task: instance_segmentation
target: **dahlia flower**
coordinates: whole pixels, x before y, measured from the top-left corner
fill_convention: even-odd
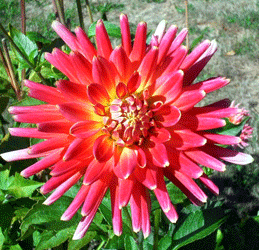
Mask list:
[[[48,206],[58,199],[79,180],[82,184],[80,190],[60,219],[69,221],[81,207],[82,218],[74,235],[74,239],[82,238],[89,227],[106,192],[110,190],[114,234],[118,235],[122,234],[122,222],[121,209],[130,203],[133,230],[137,232],[141,230],[146,238],[150,232],[150,189],[154,193],[164,213],[171,222],[177,222],[178,216],[167,191],[165,177],[179,188],[196,206],[206,202],[207,196],[202,190],[203,185],[217,195],[219,190],[204,172],[202,166],[219,171],[225,171],[225,162],[240,164],[247,164],[253,161],[252,156],[219,146],[237,144],[241,141],[239,137],[215,134],[213,130],[222,127],[226,124],[224,119],[239,112],[238,107],[225,107],[225,100],[202,107],[195,107],[207,94],[228,84],[229,80],[221,76],[193,84],[194,80],[216,51],[216,41],[204,41],[189,54],[186,47],[182,44],[187,34],[187,29],[183,29],[176,37],[177,27],[173,25],[166,31],[162,22],[148,46],[146,42],[147,26],[144,21],[138,24],[133,45],[132,46],[129,23],[126,15],[122,14],[120,18],[122,45],[113,49],[103,22],[99,20],[96,26],[96,48],[81,28],[75,28],[75,35],[59,22],[55,21],[52,26],[72,51],[68,54],[58,49],[45,55],[45,59],[66,75],[69,80],[59,80],[54,88],[26,80],[25,84],[29,89],[29,96],[47,103],[39,106],[13,107],[9,109],[16,122],[37,124],[37,128],[10,128],[10,135],[46,139],[28,148],[2,154],[3,159],[10,161],[34,158],[41,158],[38,162],[25,169],[20,174],[26,178],[48,168],[52,177],[41,187],[43,195],[55,190],[44,203]]]

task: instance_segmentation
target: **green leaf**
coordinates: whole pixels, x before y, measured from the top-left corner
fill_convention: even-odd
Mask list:
[[[103,21],[104,24],[106,29],[109,36],[117,38],[121,38],[121,32],[120,27],[119,27],[116,25],[108,21]],[[90,38],[94,36],[95,36],[96,32],[96,26],[97,22],[95,22],[91,24],[88,30],[88,37]]]
[[[111,207],[110,200],[106,197],[105,196],[99,208],[101,213],[106,221],[107,221],[109,225],[112,225],[112,216]]]
[[[172,242],[172,237],[170,235],[166,235],[159,241],[158,245],[158,249],[156,250],[167,250],[170,246]]]
[[[17,102],[13,105],[18,106],[31,106],[44,104],[46,103],[37,99],[31,98],[33,97],[26,96],[25,98],[20,101]]]
[[[240,124],[236,125],[231,123],[227,120],[226,121],[226,126],[225,126],[222,128],[215,130],[214,129],[215,133],[225,135],[229,135],[236,136],[240,134],[243,128],[246,123],[250,118],[251,117],[246,117]]]
[[[39,187],[43,185],[43,183],[41,183],[31,180],[23,178],[20,174],[16,173],[15,176],[14,180],[8,189],[8,193],[9,193],[15,197],[18,198],[26,197],[30,197],[35,190]]]
[[[13,39],[14,42],[21,51],[26,58],[30,60],[30,62],[34,63],[34,60],[38,54],[38,48],[36,43],[32,41],[25,35],[23,33],[12,26],[10,24],[9,28],[10,30],[10,34]],[[18,53],[18,58],[20,62],[24,62],[24,60]]]
[[[4,110],[5,110],[7,106],[9,101],[9,97],[0,97],[0,113],[4,112]]]
[[[124,240],[124,244],[125,250],[137,250],[139,249],[137,244],[133,237],[129,235],[126,235]]]
[[[47,43],[51,43],[51,41],[43,36],[39,33],[37,32],[29,31],[25,33],[27,34],[26,35],[31,41],[36,42],[40,42],[44,44]]]
[[[203,238],[214,232],[226,220],[228,216],[228,210],[223,210],[222,207],[218,206],[219,207],[197,210],[182,218],[182,220],[178,222],[178,224],[173,235],[173,245],[172,249],[176,250],[183,246],[195,241]]]
[[[84,237],[82,239],[78,240],[71,240],[68,245],[68,250],[79,250],[81,249],[88,244],[91,240],[95,238],[97,234],[97,232],[88,231]]]
[[[64,229],[58,232],[54,231],[44,231],[41,235],[40,241],[39,242],[35,250],[42,250],[50,248],[59,246],[60,245],[64,242],[70,237],[72,237],[73,233],[74,232],[76,227],[72,227],[68,229]]]
[[[14,208],[8,203],[6,204],[1,204],[0,207],[0,227],[2,228],[2,232],[5,233],[5,230],[10,228],[11,223],[13,215],[14,215]]]
[[[9,250],[23,250],[19,244],[14,245],[10,246]]]
[[[3,190],[8,190],[9,186],[10,186],[14,179],[14,177],[13,176],[9,177],[9,172],[11,172],[7,169],[3,171],[0,171],[0,189]]]
[[[177,186],[170,182],[171,183],[167,184],[167,189],[170,197],[174,205],[175,204],[182,203],[185,199],[186,201],[186,197],[183,193]]]
[[[60,221],[60,218],[72,201],[72,199],[68,197],[64,196],[63,196],[53,204],[49,206],[43,205],[41,201],[34,205],[24,218],[23,222],[21,225],[21,229],[22,237],[27,236],[27,232],[30,228],[34,228],[36,225],[40,225],[48,229],[49,230],[59,230],[68,228],[72,226],[73,225],[78,223],[80,219],[78,214],[75,215],[74,218],[69,221]],[[32,233],[30,230],[28,233]]]
[[[5,239],[5,238],[2,232],[1,226],[0,228],[0,248],[1,250],[4,243]]]

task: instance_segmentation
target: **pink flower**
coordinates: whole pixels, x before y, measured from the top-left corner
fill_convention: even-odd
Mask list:
[[[236,125],[240,124],[243,120],[245,116],[250,116],[248,111],[245,109],[244,108],[240,109],[239,106],[240,104],[235,105],[235,101],[232,101],[230,107],[234,107],[239,108],[239,112],[233,114],[229,117],[229,121],[234,124]]]
[[[240,137],[241,141],[237,146],[240,146],[238,147],[243,148],[249,146],[248,142],[251,137],[252,139],[253,129],[250,125],[246,123],[243,128],[239,137]]]
[[[178,217],[167,191],[164,177],[166,177],[183,191],[193,203],[199,205],[207,201],[207,196],[196,182],[197,179],[214,193],[218,195],[218,189],[206,175],[200,165],[219,171],[225,171],[224,161],[239,164],[248,164],[254,159],[249,155],[218,146],[218,144],[228,145],[239,144],[240,138],[232,136],[213,134],[212,130],[226,125],[224,118],[239,111],[236,107],[224,108],[224,100],[204,107],[195,107],[207,94],[228,84],[230,80],[220,77],[192,84],[195,79],[216,51],[216,42],[206,40],[189,54],[186,47],[182,45],[187,33],[186,29],[182,30],[176,38],[177,26],[172,26],[165,32],[158,32],[159,40],[154,46],[146,46],[147,25],[143,21],[138,25],[133,47],[131,41],[129,23],[126,15],[121,15],[120,20],[122,40],[122,45],[113,49],[102,20],[98,20],[96,27],[97,50],[81,28],[76,28],[75,35],[58,22],[53,22],[53,28],[71,49],[71,53],[67,54],[57,48],[45,55],[46,59],[70,79],[57,81],[56,87],[51,87],[29,81],[25,81],[30,96],[46,102],[44,105],[24,107],[11,107],[10,111],[17,122],[36,123],[38,128],[11,128],[10,133],[14,136],[41,138],[46,140],[28,148],[2,154],[3,158],[7,161],[21,160],[39,157],[44,157],[39,161],[21,172],[24,177],[28,177],[50,167],[52,176],[41,189],[43,195],[55,190],[44,203],[50,205],[58,199],[71,187],[81,179],[83,183],[78,193],[71,204],[62,216],[61,220],[70,220],[81,206],[82,217],[74,236],[74,240],[84,236],[106,192],[110,189],[114,233],[119,236],[122,232],[121,208],[130,203],[132,218],[132,225],[135,232],[142,230],[146,238],[150,232],[150,200],[149,189],[154,192],[165,214],[172,223],[176,222]]]

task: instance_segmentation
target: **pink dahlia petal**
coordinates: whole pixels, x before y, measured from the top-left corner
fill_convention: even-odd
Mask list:
[[[209,93],[221,88],[229,84],[230,82],[230,80],[223,77],[219,77],[210,79],[200,82],[196,83],[197,84],[190,85],[184,88],[187,90],[203,90],[207,93]]]
[[[114,172],[117,176],[119,178],[123,179],[127,179],[131,174],[134,170],[138,163],[137,162],[137,157],[134,150],[126,147],[125,146],[122,150],[122,152],[120,153],[118,161],[114,167]]]
[[[121,14],[120,17],[120,24],[122,39],[122,45],[128,57],[130,54],[132,49],[131,44],[131,39],[130,28],[127,15],[123,14]]]
[[[39,154],[53,150],[67,146],[71,141],[71,140],[67,135],[61,136],[61,135],[59,136],[54,138],[48,139],[47,140],[34,145],[29,148],[29,154]]]
[[[51,167],[52,171],[51,169],[50,175],[55,177],[60,176],[66,173],[72,171],[70,170],[76,169],[80,170],[81,169],[86,165],[87,165],[87,161],[83,163],[77,160],[73,160],[65,161],[63,159],[59,159],[61,160],[56,163],[56,164]]]
[[[87,89],[87,93],[90,101],[94,104],[100,103],[101,104],[105,106],[106,106],[109,101],[110,98],[109,95],[106,90],[102,85],[95,83],[93,83],[89,85]]]
[[[183,191],[188,198],[195,204],[196,204],[199,202],[205,203],[207,201],[207,197],[206,195],[192,179],[177,171],[175,171],[174,174],[168,174],[168,171],[166,174],[167,178],[168,178]]]
[[[208,177],[204,172],[203,174],[199,179],[210,191],[216,195],[220,194],[219,193],[219,189]]]
[[[82,177],[82,174],[80,173],[76,173],[76,174],[72,176],[61,184],[44,202],[43,204],[48,205],[52,204],[53,203],[57,200],[67,191],[75,184],[79,181],[78,180]]]
[[[80,52],[84,55],[87,60],[91,62],[93,58],[93,57],[97,55],[97,52],[94,46],[81,27],[77,27],[75,30],[75,32],[77,37],[78,43],[79,48],[80,46]]]
[[[138,165],[143,168],[146,166],[147,161],[145,153],[141,148],[138,148],[136,151]]]
[[[182,64],[180,68],[185,72],[194,64],[209,47],[210,46],[210,42],[209,40],[205,40],[190,53],[185,59]]]
[[[119,98],[123,98],[128,92],[127,87],[124,83],[120,82],[116,87],[116,93]]]
[[[144,168],[136,167],[135,172],[134,170],[134,175],[139,182],[148,188],[148,189],[153,190],[157,187],[157,173],[156,175],[157,169],[159,167],[157,167],[153,165],[149,165]]]
[[[20,114],[15,115],[14,114],[13,119],[18,122],[29,123],[38,123],[51,121],[55,120],[59,120],[65,118],[59,113],[54,112],[52,113],[48,112],[44,112],[40,114],[40,115],[36,113]]]
[[[63,157],[64,162],[65,161],[68,161],[72,159],[80,159],[80,155],[81,157],[83,155],[86,159],[90,157],[92,152],[93,143],[96,137],[92,136],[91,138],[85,139],[77,138],[72,141],[66,151]]]
[[[217,49],[217,43],[214,41],[212,41],[209,48],[203,54],[185,73],[184,80],[184,85],[190,85],[199,74],[201,71],[206,65],[211,58],[213,56]]]
[[[174,125],[179,121],[181,117],[181,113],[179,109],[177,107],[170,105],[171,106],[167,105],[169,106],[163,106],[156,112],[155,113],[154,117],[155,121],[156,121],[160,123],[165,127],[170,127]]]
[[[77,72],[76,70],[78,80],[80,84],[89,85],[93,80],[91,72],[92,72],[92,66],[90,62],[83,56],[78,52],[76,50],[75,52],[71,52],[69,56],[70,56],[70,59],[73,64],[76,69],[77,67]]]
[[[165,214],[169,220],[173,223],[177,223],[176,222],[178,219],[178,215],[176,211],[176,210],[172,204],[170,204],[170,208],[168,212],[165,213]]]
[[[91,121],[83,121],[75,123],[70,129],[70,133],[78,138],[87,138],[99,132],[102,127],[102,126],[99,122],[93,121],[89,120]]]
[[[73,83],[72,82],[65,80],[59,80],[56,84],[57,87],[66,98],[68,98],[68,100],[72,101],[76,100],[80,102],[87,102],[88,100],[87,94],[86,91],[87,90],[86,86],[82,85],[83,84]]]
[[[167,31],[165,35],[163,37],[160,43],[159,48],[159,52],[157,64],[161,64],[159,63],[163,60],[167,53],[175,37],[177,30],[177,26],[173,25],[167,30]]]
[[[180,93],[182,89],[183,72],[182,71],[178,71],[173,74],[170,74],[164,75],[161,77],[157,79],[156,86],[155,85],[156,91],[155,89],[154,95],[163,96],[166,98],[165,103],[169,103],[175,100],[175,99]]]
[[[74,69],[73,63],[69,55],[68,55],[62,51],[56,48],[56,49],[53,50],[52,54],[48,53],[45,53],[45,59],[53,65],[59,70],[63,73],[73,82],[79,82],[76,71]]]
[[[178,70],[179,70],[179,68],[186,56],[188,52],[187,48],[185,46],[181,46],[171,55],[166,57],[164,63],[161,65],[160,74],[164,75],[167,74],[172,73]]]
[[[182,44],[186,37],[188,33],[188,29],[187,28],[183,28],[185,29],[182,29],[180,33],[177,36],[172,43],[168,52],[168,54],[173,52]]]
[[[44,105],[30,106],[13,106],[8,109],[8,111],[12,114],[24,114],[31,113],[29,114],[38,113],[40,114],[45,113],[49,113],[50,116],[53,113],[59,113],[56,111],[58,111],[57,107],[55,105],[51,105],[45,104]]]
[[[168,155],[167,150],[164,144],[163,143],[159,143],[159,140],[158,142],[154,136],[152,139],[153,143],[154,141],[154,146],[150,147],[149,150],[152,156],[153,161],[154,165],[158,166],[159,167],[164,167],[162,168],[169,166],[170,164],[168,160]]]
[[[37,123],[37,127],[38,131],[52,134],[53,133],[64,133],[68,134],[70,129],[73,124],[74,123],[72,123],[68,121],[63,119],[64,120],[52,121],[46,122],[42,122],[38,124]]]
[[[148,82],[148,81],[154,70],[157,64],[158,52],[158,47],[153,47],[145,56],[142,61],[138,69],[139,74],[140,72],[141,78],[141,87],[144,88]]]
[[[99,55],[107,59],[109,59],[110,55],[112,51],[112,48],[110,40],[106,30],[104,24],[102,20],[98,20],[96,26],[96,34],[97,50],[98,55]]]
[[[170,151],[169,159],[171,163],[169,167],[168,168],[169,171],[173,173],[174,170],[176,170],[180,172],[185,175],[195,179],[199,178],[203,173],[203,171],[200,167],[187,157],[185,155],[182,151],[178,152],[175,149],[171,148]]]
[[[207,140],[205,138],[198,134],[191,131],[192,130],[181,128],[183,129],[176,129],[172,131],[171,135],[174,139],[170,141],[170,145],[174,147],[179,150],[186,150],[192,148],[200,147],[205,145],[207,142]]]
[[[206,107],[194,107],[192,110],[192,114],[196,114],[199,117],[205,117],[220,118],[224,118],[228,117],[232,114],[235,114],[239,112],[239,109],[235,108],[225,108],[209,106],[204,106]]]
[[[115,235],[120,236],[122,233],[122,217],[121,210],[119,207],[119,193],[118,180],[116,179],[114,180],[117,180],[112,182],[110,188],[111,196],[111,200],[112,214],[113,230]]]
[[[142,184],[136,183],[133,188],[132,191],[132,195],[130,199],[131,214],[133,231],[136,233],[140,231],[142,222],[141,221],[141,209],[140,192],[140,185]]]
[[[204,137],[214,142],[215,143],[223,145],[231,145],[238,144],[242,141],[241,138],[234,136],[227,135],[213,134],[203,134]]]
[[[182,114],[182,119],[180,121],[181,125],[197,131],[214,129],[218,128],[223,127],[226,125],[226,121],[222,119],[218,118],[202,116],[194,116],[186,114],[184,114],[183,116]]]
[[[129,80],[127,84],[128,91],[130,94],[136,91],[139,87],[141,83],[141,78],[138,72],[134,72],[136,73],[133,73]]]
[[[219,171],[225,171],[226,169],[226,165],[217,159],[208,154],[207,154],[201,150],[192,150],[190,151],[185,151],[185,154],[190,158],[199,164],[200,164],[209,168]]]
[[[125,179],[120,179],[119,177],[118,182],[118,193],[119,205],[119,209],[121,209],[123,207],[127,206],[128,203],[132,194],[132,190],[133,188],[134,182],[131,178]]]
[[[162,171],[158,171],[158,175],[157,176],[158,180],[157,183],[158,185],[156,189],[154,189],[154,192],[156,196],[163,211],[166,213],[170,210],[171,206],[171,202],[170,199],[166,186],[164,179],[164,177]]]
[[[215,145],[207,149],[206,147],[206,152],[207,152],[216,157],[228,162],[236,164],[243,165],[250,164],[254,160],[252,156],[241,152],[235,151],[230,149],[224,148]]]
[[[103,86],[108,92],[112,97],[114,94],[115,80],[116,74],[116,70],[114,65],[104,58],[100,57],[96,57],[95,59],[94,57],[92,64],[93,64],[92,73],[93,77],[93,81]]]
[[[21,174],[23,177],[27,178],[49,167],[53,165],[58,162],[61,158],[62,157],[61,154],[63,150],[61,148],[60,150],[56,150],[55,152],[50,154],[44,158],[32,165],[22,171]]]
[[[144,237],[145,238],[147,238],[149,235],[151,231],[150,218],[150,196],[147,190],[142,185],[141,192],[141,218],[142,216],[141,224],[142,224],[141,226]]]
[[[16,136],[27,137],[43,139],[49,139],[55,137],[56,137],[60,134],[53,134],[55,133],[49,134],[51,133],[46,133],[38,131],[38,129],[34,128],[9,128],[9,131],[12,136]]]
[[[87,185],[91,184],[95,181],[99,179],[99,178],[103,173],[107,171],[106,162],[102,162],[102,163],[99,162],[95,159],[93,159],[88,166],[85,173],[84,177],[83,184]]]
[[[117,69],[117,70],[120,75],[120,81],[125,82],[127,82],[132,73],[131,70],[132,65],[126,53],[122,47],[120,46],[116,48],[115,48],[111,54],[110,59],[110,61],[114,64]]]
[[[134,43],[133,48],[131,52],[129,57],[132,62],[139,61],[144,57],[146,48],[146,40],[147,28],[147,24],[144,22],[140,22],[142,23],[139,23],[137,28]]]
[[[62,214],[61,220],[66,221],[71,219],[76,213],[83,203],[87,195],[90,188],[90,186],[82,185],[80,189],[74,199],[70,205],[66,210],[63,215]]]
[[[31,81],[25,80],[24,83],[24,85],[30,89],[29,92],[29,96],[30,96],[36,99],[46,102],[50,104],[57,104],[61,103],[66,102],[66,100],[62,94],[56,88],[47,86],[41,84],[35,83]]]
[[[21,160],[37,158],[46,156],[49,152],[48,153],[44,152],[39,154],[28,154],[29,148],[24,148],[26,149],[22,149],[8,152],[0,154],[0,155],[4,160],[8,162]]]
[[[40,190],[43,195],[44,195],[52,191],[62,184],[65,181],[71,177],[78,172],[77,169],[74,169],[60,176],[54,177],[53,177],[49,180],[42,186]]]
[[[177,100],[171,104],[177,107],[182,111],[186,111],[190,110],[193,106],[200,102],[206,95],[206,92],[203,90],[199,91],[194,91],[196,90],[192,91],[185,91],[181,94]]]
[[[65,103],[58,105],[60,112],[63,116],[72,122],[76,122],[86,120],[90,120],[94,118],[95,117],[93,113],[90,112],[94,110],[94,109],[91,105],[84,103],[80,103],[73,102],[69,103]]]
[[[72,50],[77,50],[78,48],[77,40],[75,36],[73,35],[71,31],[67,29],[64,25],[57,21],[53,21],[52,26],[52,27],[55,31],[62,39],[71,49]]]
[[[99,137],[98,137],[95,142],[93,148],[93,153],[95,157],[99,162],[103,162],[108,161],[112,156],[114,151],[113,147],[114,149],[113,141],[107,135],[103,135]]]

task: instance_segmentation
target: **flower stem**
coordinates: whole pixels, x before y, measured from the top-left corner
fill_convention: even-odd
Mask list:
[[[89,1],[87,0],[86,0],[86,4],[89,16],[91,24],[93,23],[93,19],[92,14],[90,7]]]
[[[2,41],[3,49],[5,60],[8,69],[9,75],[8,73],[10,80],[11,84],[14,90],[18,100],[20,100],[20,89],[17,81],[15,75],[13,68],[13,67],[10,56],[8,50],[5,40],[4,38]]]
[[[36,69],[36,66],[31,63],[27,58],[21,51],[17,45],[16,45],[11,37],[8,33],[4,28],[2,24],[0,22],[0,30],[2,30],[2,31],[11,44],[14,48],[21,56],[27,64],[28,64],[30,68],[34,70],[39,77],[43,83],[47,85],[47,83],[44,77],[41,75],[40,70],[41,69]]]
[[[64,25],[66,26],[66,24],[64,14],[64,8],[63,1],[61,0],[55,0],[56,5],[59,18],[60,22]]]
[[[158,247],[158,237],[159,227],[161,216],[161,211],[162,210],[159,209],[155,210],[154,221],[154,238],[153,249],[156,250]]]
[[[22,33],[26,35],[26,19],[25,4],[25,0],[21,0],[20,2],[21,12],[21,29]],[[26,73],[25,69],[23,69],[21,73],[21,86],[20,90],[21,92],[20,96],[24,95],[23,94],[23,80],[25,79]]]
[[[82,11],[81,0],[76,0],[77,7],[79,20],[80,26],[83,30],[84,28],[84,24]]]

